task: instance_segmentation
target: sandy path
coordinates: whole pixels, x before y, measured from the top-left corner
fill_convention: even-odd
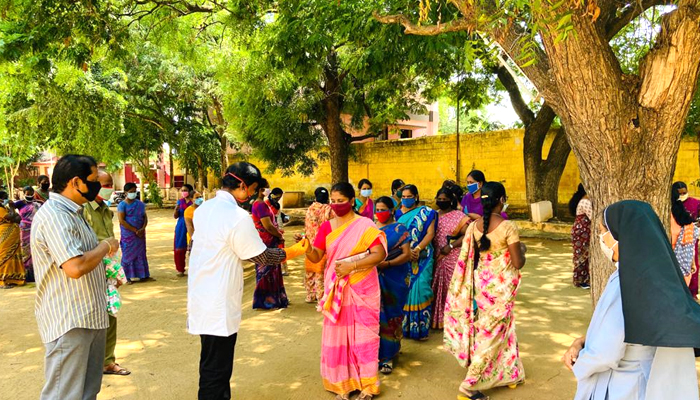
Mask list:
[[[185,329],[187,281],[176,277],[172,259],[172,233],[175,225],[169,210],[149,211],[151,223],[148,232],[150,269],[157,282],[126,286],[121,291],[125,303],[119,317],[117,361],[133,371],[129,377],[106,376],[99,399],[196,399],[199,352],[199,338],[188,334]],[[560,365],[559,358],[573,338],[583,333],[590,317],[590,301],[587,293],[570,285],[570,244],[563,242],[534,239],[525,241],[530,249],[516,308],[517,331],[528,382],[515,390],[499,389],[490,392],[491,399],[564,399],[573,397],[575,382],[571,374]],[[311,305],[304,303],[303,263],[295,261],[290,263],[291,275],[284,280],[292,305],[286,310],[263,312],[251,310],[254,273],[251,266],[245,271],[244,319],[238,340],[232,385],[235,399],[333,399],[322,387],[319,372],[321,318]],[[0,292],[0,394],[1,399],[37,399],[43,383],[43,346],[39,337],[34,316],[34,284]],[[443,348],[440,332],[433,332],[427,342],[404,341],[401,358],[392,376],[382,377],[382,399],[454,399],[465,372]],[[299,228],[286,231],[290,236]]]

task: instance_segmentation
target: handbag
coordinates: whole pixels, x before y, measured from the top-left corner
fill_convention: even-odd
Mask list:
[[[402,248],[400,246],[389,251],[387,255],[385,260],[388,261],[394,260],[395,259],[400,256],[403,252]]]

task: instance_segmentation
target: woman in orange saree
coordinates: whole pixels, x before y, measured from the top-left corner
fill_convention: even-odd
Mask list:
[[[25,281],[25,272],[21,257],[21,247],[19,222],[22,220],[14,210],[5,208],[8,203],[7,199],[8,197],[7,193],[0,191],[0,288],[5,289],[24,285]]]
[[[352,212],[354,201],[354,189],[349,183],[340,183],[333,186],[331,193],[331,206],[336,216],[322,225],[307,256],[311,262],[318,262],[326,255],[328,261],[324,276],[324,296],[319,303],[319,310],[324,314],[321,360],[321,373],[325,389],[336,394],[336,400],[346,400],[353,391],[362,391],[358,400],[368,400],[379,393],[378,367],[380,298],[381,294],[376,266],[386,258],[386,237],[370,219],[361,217]]]

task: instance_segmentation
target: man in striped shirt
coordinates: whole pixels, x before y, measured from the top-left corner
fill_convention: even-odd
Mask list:
[[[90,201],[94,201],[101,188],[98,178],[97,164],[93,158],[86,156],[66,155],[57,162],[52,178],[52,194],[33,219],[31,236],[37,291],[35,312],[41,338],[45,345],[45,383],[40,399],[81,400],[96,399],[101,387],[103,362],[105,353],[105,332],[108,325],[105,272],[102,260],[106,256],[114,254],[118,249],[119,244],[113,237],[98,243],[97,237],[82,215],[82,206]]]

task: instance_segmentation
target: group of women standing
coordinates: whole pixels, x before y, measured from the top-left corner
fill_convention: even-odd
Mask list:
[[[698,244],[700,237],[700,229],[696,226],[700,212],[700,200],[689,197],[687,185],[683,182],[675,182],[671,188],[671,246],[675,254],[680,270],[693,297],[697,297],[698,291]],[[590,289],[590,276],[589,267],[591,238],[592,234],[593,206],[582,184],[581,183],[569,202],[569,210],[575,219],[572,229],[573,263],[573,286]]]
[[[27,186],[23,188],[22,193],[24,197],[12,203],[7,192],[0,192],[0,288],[6,289],[23,285],[27,282],[34,282],[33,262],[30,241],[31,226],[34,217],[40,207],[49,198],[50,179],[45,175],[40,175],[37,179],[37,187]]]
[[[479,200],[465,202],[472,212],[465,211],[460,204],[460,191],[446,186],[436,196],[437,211],[420,203],[418,188],[414,185],[394,186],[392,195],[370,200],[372,183],[364,179],[358,188],[360,195],[347,183],[334,184],[329,199],[323,187],[316,190],[316,200],[307,213],[305,237],[298,235],[297,240],[312,240],[307,257],[307,301],[317,300],[324,317],[321,369],[325,389],[337,394],[336,399],[347,399],[351,392],[360,390],[360,399],[369,399],[380,391],[376,372],[391,373],[404,336],[423,341],[432,329],[445,329],[445,346],[468,371],[460,390],[464,395],[474,399],[487,398],[479,391],[499,386],[516,385],[524,380],[524,372],[519,358],[513,313],[515,296],[520,282],[520,270],[525,260],[515,224],[504,218],[507,205],[505,189],[500,183],[488,182],[476,170],[476,183],[468,195]],[[324,266],[323,291],[317,289]],[[371,204],[373,216],[363,218]]]

